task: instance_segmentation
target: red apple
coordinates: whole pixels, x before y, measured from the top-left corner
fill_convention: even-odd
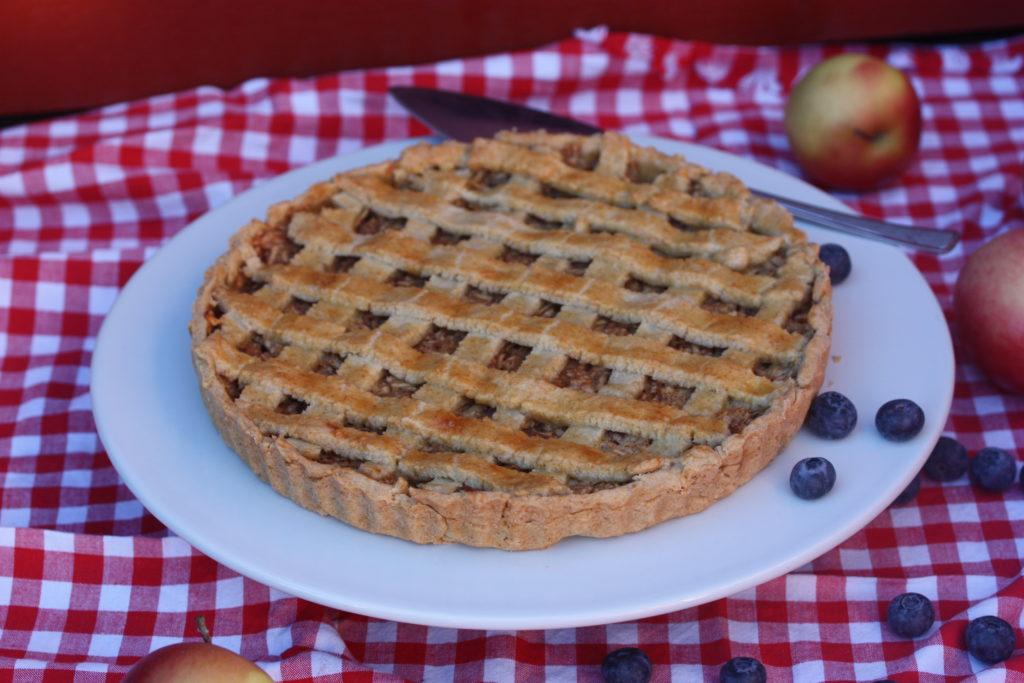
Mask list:
[[[1003,233],[981,247],[969,257],[957,280],[954,299],[956,322],[960,337],[972,353],[973,359],[996,384],[1012,392],[1024,394],[1024,228]]]
[[[174,644],[155,650],[138,661],[128,672],[122,683],[272,683],[272,679],[252,662],[224,648],[211,644],[210,635],[203,618],[199,616],[196,620],[197,628],[204,642],[188,642]]]
[[[210,644],[198,642],[188,642],[167,646],[154,651],[137,662],[123,679],[123,683],[270,683],[272,679],[250,661],[224,648]]]
[[[785,129],[796,159],[809,178],[818,184],[847,189],[869,189],[898,176],[913,159],[919,144],[921,122],[919,101],[911,84],[904,74],[880,59],[861,54],[844,54],[827,59],[810,70],[798,83],[791,94],[785,108]]]

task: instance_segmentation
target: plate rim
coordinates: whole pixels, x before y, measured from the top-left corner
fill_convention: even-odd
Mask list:
[[[786,560],[750,573],[726,587],[691,599],[680,600],[667,595],[655,605],[649,602],[633,610],[619,610],[611,614],[597,610],[583,616],[551,617],[483,617],[470,621],[458,615],[433,615],[400,606],[361,602],[347,594],[343,600],[269,571],[221,552],[206,539],[187,528],[184,533],[173,523],[173,512],[151,497],[144,485],[141,496],[137,491],[137,480],[131,473],[126,477],[121,457],[109,448],[111,428],[96,396],[103,394],[106,356],[101,350],[108,347],[109,321],[117,317],[126,300],[125,293],[140,281],[172,244],[185,239],[184,235],[206,222],[231,212],[233,205],[268,191],[268,183],[280,183],[283,178],[311,173],[313,169],[350,168],[377,160],[380,155],[393,153],[419,141],[436,141],[437,136],[388,141],[331,157],[284,173],[248,189],[193,220],[165,242],[140,267],[120,290],[97,335],[90,368],[90,389],[94,419],[98,435],[119,476],[140,502],[171,531],[200,552],[240,574],[297,597],[376,618],[433,626],[496,629],[524,629],[576,627],[638,619],[703,604],[741,591],[786,574],[844,542],[859,531],[889,505],[891,500],[878,499],[841,533],[824,537]],[[748,165],[786,176],[788,182],[797,182],[813,203],[853,214],[853,209],[809,183],[761,162],[697,143],[653,136],[630,135],[638,144],[674,147],[685,155],[692,148],[719,157],[730,164]],[[955,389],[955,357],[947,324],[944,339],[950,360],[947,395],[942,400],[941,426],[945,425]],[[883,243],[875,244],[901,254],[928,291],[940,315],[941,309],[930,286],[917,268],[900,249]],[[942,427],[923,452],[929,452],[942,431]],[[893,497],[909,482],[912,475],[901,482]],[[855,236],[843,235],[843,240],[862,240]],[[730,165],[721,170],[735,172]]]

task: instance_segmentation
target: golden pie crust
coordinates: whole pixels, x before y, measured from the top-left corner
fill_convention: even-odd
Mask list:
[[[827,269],[784,209],[752,194],[738,179],[632,143],[614,132],[596,136],[505,132],[491,139],[410,146],[399,159],[340,174],[269,210],[266,221],[252,221],[232,238],[229,250],[210,268],[196,300],[190,328],[202,396],[220,433],[257,475],[299,505],[366,530],[423,543],[455,543],[517,550],[543,548],[569,536],[613,537],[704,509],[750,479],[776,456],[798,430],[823,377],[830,340],[831,296]]]

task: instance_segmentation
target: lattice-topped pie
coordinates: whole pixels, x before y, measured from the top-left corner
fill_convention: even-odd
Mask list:
[[[590,137],[536,133],[502,133],[495,138],[409,147],[400,159],[340,174],[243,228],[205,278],[190,327],[203,398],[224,438],[261,478],[301,505],[358,527],[423,543],[451,542],[514,549],[540,548],[572,535],[612,537],[702,509],[754,476],[792,439],[821,383],[830,339],[831,309],[828,271],[782,207],[754,196],[735,178],[632,143],[613,133]]]

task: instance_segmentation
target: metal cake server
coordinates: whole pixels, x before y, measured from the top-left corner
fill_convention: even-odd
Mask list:
[[[601,129],[579,121],[507,102],[449,91],[412,87],[393,87],[388,91],[404,107],[440,134],[462,141],[470,141],[477,137],[489,137],[498,131],[512,128],[524,131],[543,129],[552,132],[566,132],[587,135],[601,133]],[[893,243],[935,253],[947,253],[959,242],[959,234],[954,231],[905,226],[832,210],[751,188],[756,194],[776,201],[785,206],[797,217],[820,226],[859,236]]]

